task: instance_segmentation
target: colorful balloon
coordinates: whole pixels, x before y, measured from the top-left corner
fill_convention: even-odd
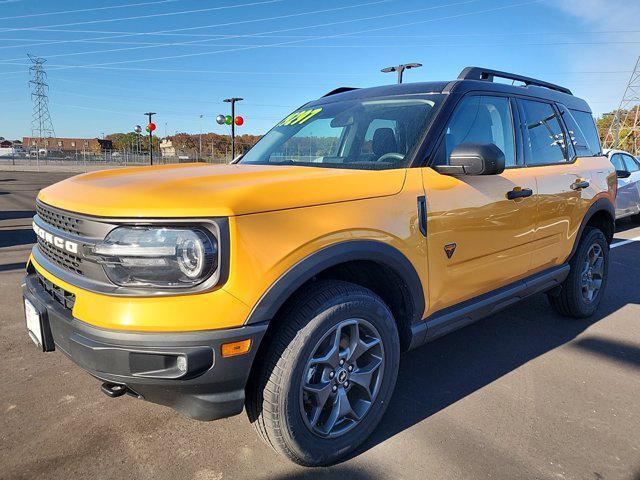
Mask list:
[[[147,129],[147,130],[152,132],[156,129],[156,125],[152,122],[148,124]]]
[[[243,125],[244,121],[243,117],[241,116],[236,116],[235,119],[235,123],[238,127],[239,126]]]
[[[226,116],[221,114],[217,116],[216,119],[217,124],[222,125],[224,125],[226,121]]]
[[[229,115],[228,114],[225,118],[225,124],[227,125],[231,125],[233,120],[231,116]]]

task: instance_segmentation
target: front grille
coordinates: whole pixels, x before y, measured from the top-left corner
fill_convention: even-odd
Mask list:
[[[69,310],[73,309],[75,302],[75,295],[52,283],[39,273],[36,272],[37,277],[40,284],[47,293],[56,301],[65,308]]]
[[[78,256],[56,248],[41,238],[37,236],[38,246],[43,255],[57,265],[79,275],[84,275],[82,267],[82,259]]]
[[[77,235],[81,235],[80,228],[81,220],[58,212],[44,205],[37,203],[36,206],[36,211],[39,217],[48,224],[52,225],[60,230]]]

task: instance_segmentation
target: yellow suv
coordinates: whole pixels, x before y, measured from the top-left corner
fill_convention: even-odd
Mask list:
[[[40,191],[33,227],[38,236],[23,285],[28,333],[44,351],[59,349],[101,382],[103,392],[112,397],[127,394],[171,407],[195,419],[211,420],[238,414],[245,408],[260,434],[276,450],[303,465],[321,465],[335,462],[362,443],[378,424],[393,393],[401,352],[414,348],[531,295],[547,291],[551,305],[562,314],[575,317],[591,316],[601,301],[607,277],[609,247],[614,231],[616,172],[602,152],[588,104],[563,87],[509,73],[469,67],[455,81],[405,84],[362,89],[340,88],[298,109],[271,129],[250,151],[232,165],[173,165],[119,169],[78,175]],[[494,77],[504,77],[516,85],[494,82]]]

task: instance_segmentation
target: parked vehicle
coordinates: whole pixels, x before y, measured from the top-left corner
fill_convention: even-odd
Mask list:
[[[534,294],[546,291],[552,306],[564,316],[582,318],[592,315],[600,305],[607,280],[609,248],[614,232],[616,173],[600,146],[589,106],[566,88],[519,75],[469,67],[455,81],[405,84],[361,89],[339,88],[305,105],[281,121],[235,164],[218,166],[200,164],[141,167],[89,173],[68,179],[39,192],[33,224],[38,240],[30,258],[23,286],[28,333],[44,351],[59,349],[101,382],[103,392],[112,397],[128,394],[171,407],[195,419],[212,420],[240,413],[244,407],[260,435],[276,450],[302,465],[326,465],[343,458],[371,434],[388,406],[397,377],[400,353],[424,344]],[[522,83],[523,87],[493,82],[495,76]]]
[[[618,189],[616,199],[616,219],[630,217],[635,223],[640,223],[640,161],[628,153],[621,150],[606,150],[605,153],[616,169],[618,180]]]

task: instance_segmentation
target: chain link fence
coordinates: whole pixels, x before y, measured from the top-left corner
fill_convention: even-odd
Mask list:
[[[77,169],[93,170],[101,168],[150,165],[150,156],[147,151],[140,154],[127,151],[104,151],[100,153],[78,152],[21,152],[17,151],[0,156],[0,167],[5,166],[18,167],[22,166],[32,168],[46,167],[50,168],[61,167],[73,167]],[[207,157],[199,158],[193,156],[183,155],[172,157],[163,156],[154,151],[153,160],[154,165],[163,164],[173,164],[199,162],[204,163],[220,164],[231,163],[230,155],[218,157]]]

